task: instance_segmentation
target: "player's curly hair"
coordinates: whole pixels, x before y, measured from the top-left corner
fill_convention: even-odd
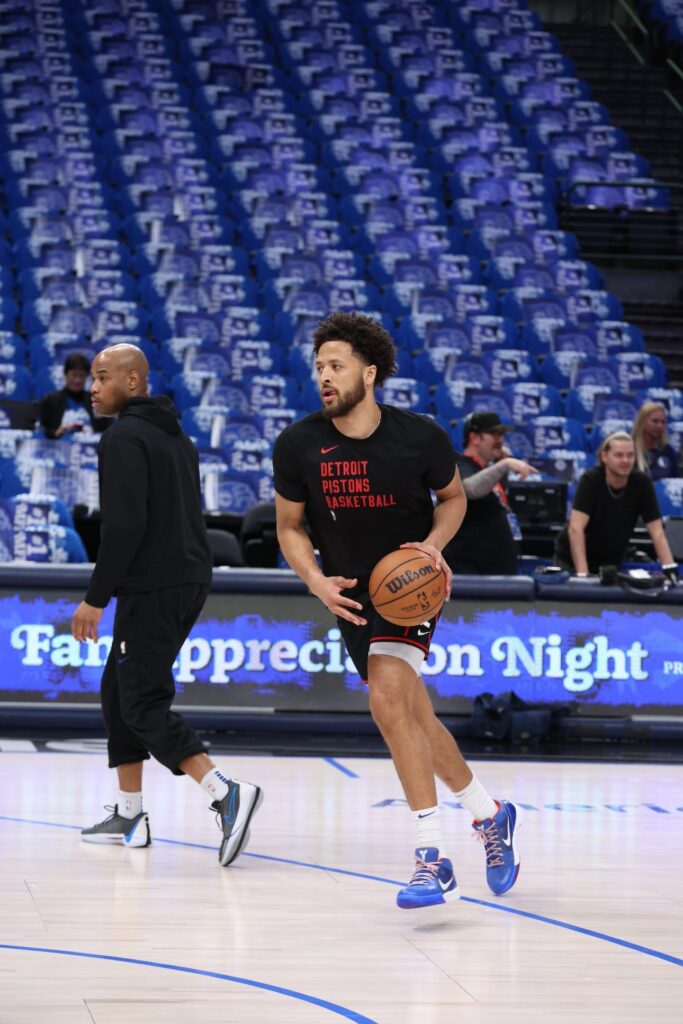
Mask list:
[[[375,384],[381,387],[385,380],[396,372],[396,350],[392,338],[382,325],[371,317],[353,312],[333,312],[320,322],[313,334],[314,348],[316,354],[326,341],[345,341],[351,345],[355,354],[369,366],[375,366],[377,370]]]

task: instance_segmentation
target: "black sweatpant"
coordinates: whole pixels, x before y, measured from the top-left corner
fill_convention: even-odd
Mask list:
[[[108,740],[109,768],[148,759],[151,755],[177,775],[184,774],[177,766],[187,757],[204,752],[204,747],[192,728],[176,713],[170,710],[176,692],[171,667],[199,615],[209,590],[209,584],[191,583],[154,591],[118,596],[115,616],[112,647],[101,679],[101,704]]]

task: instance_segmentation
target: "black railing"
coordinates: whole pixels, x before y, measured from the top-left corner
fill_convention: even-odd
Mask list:
[[[558,205],[560,227],[573,231],[582,223],[587,226],[582,217],[586,211],[619,215],[609,221],[609,240],[606,251],[594,251],[586,239],[582,239],[582,246],[588,258],[611,260],[618,258],[620,262],[639,263],[643,261],[679,265],[683,260],[683,182],[653,180],[650,187],[664,189],[675,194],[675,202],[670,202],[666,210],[659,207],[602,207],[591,204],[578,204],[570,201],[577,190],[592,187],[607,187],[618,188],[641,185],[643,180],[630,179],[626,180],[594,180],[573,182],[562,195]],[[599,246],[601,240],[595,239]]]
[[[575,11],[575,22],[594,26],[605,25],[610,26],[623,46],[629,51],[640,68],[650,67],[661,68],[665,74],[665,84],[661,91],[673,109],[683,117],[683,69],[671,54],[664,53],[660,34],[645,23],[628,0],[577,0]],[[611,60],[607,54],[607,65]]]

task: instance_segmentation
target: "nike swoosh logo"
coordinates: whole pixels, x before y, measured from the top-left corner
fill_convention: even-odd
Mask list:
[[[424,636],[429,634],[431,630],[427,629],[428,630],[418,630],[417,633],[418,636]]]
[[[128,660],[130,656],[131,655],[127,655],[123,657],[118,659],[117,660],[117,664],[122,664]]]
[[[502,837],[503,843],[507,846],[511,846],[510,823],[508,818],[507,825],[507,837]]]
[[[224,813],[223,817],[226,823],[231,826],[235,823],[236,820],[238,807],[237,802],[237,789],[233,788],[230,794],[230,798],[228,807]]]
[[[418,818],[421,819],[425,818],[434,814],[436,812],[434,811],[423,814],[419,814],[418,812]]]
[[[451,884],[451,883],[450,879],[449,881],[445,883],[439,878],[437,878],[438,883],[440,888],[443,892],[447,891]]]
[[[321,454],[326,454],[334,450],[340,446],[338,444],[327,448],[321,448]]]

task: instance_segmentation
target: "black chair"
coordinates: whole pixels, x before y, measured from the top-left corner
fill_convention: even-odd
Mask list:
[[[222,530],[208,529],[207,533],[213,560],[213,566],[245,567],[245,563],[238,538],[233,534]]]
[[[240,531],[240,541],[246,564],[251,567],[270,568],[276,568],[278,559],[278,545],[276,531],[275,503],[258,503],[247,510],[243,518]]]

